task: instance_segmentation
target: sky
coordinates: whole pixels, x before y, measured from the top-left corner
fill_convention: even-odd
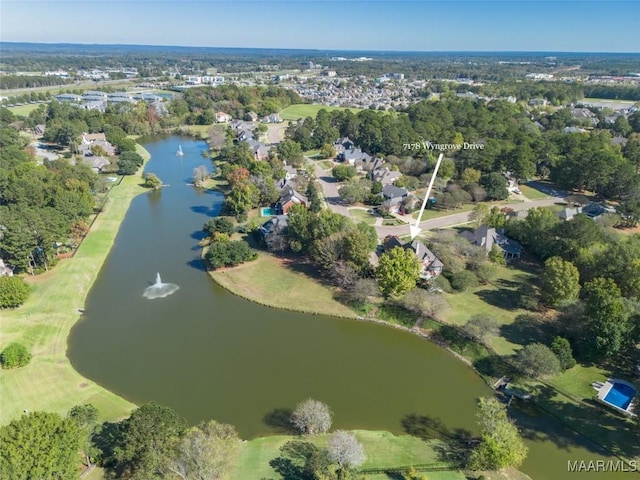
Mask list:
[[[323,49],[334,50],[448,51],[546,51],[569,52],[640,52],[640,0],[558,1],[549,0],[535,1],[516,0],[508,1],[354,1],[342,0],[254,1],[96,0],[2,0],[0,4],[0,41],[11,42],[165,45],[223,47]]]

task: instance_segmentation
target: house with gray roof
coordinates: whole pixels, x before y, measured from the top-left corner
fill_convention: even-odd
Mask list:
[[[306,207],[309,202],[307,197],[299,193],[295,189],[288,185],[287,184],[281,193],[280,199],[276,203],[274,209],[277,215],[286,215],[287,212],[293,205],[298,204],[304,205]]]
[[[428,248],[421,241],[415,240],[410,242],[404,243],[396,236],[387,236],[383,242],[383,249],[388,250],[397,247],[412,251],[420,263],[421,268],[420,273],[420,278],[427,281],[436,277],[442,273],[444,265],[440,259]]]
[[[388,209],[390,213],[399,213],[401,205],[403,205],[408,198],[409,194],[408,190],[392,185],[383,185],[382,195],[384,200],[381,206],[386,209]]]
[[[283,237],[286,232],[285,232],[288,225],[288,219],[287,215],[281,214],[273,217],[263,224],[258,230],[259,234],[269,249],[274,248]]]
[[[515,259],[520,257],[522,250],[522,246],[516,241],[509,238],[494,228],[483,225],[472,232],[466,231],[460,234],[473,244],[484,248],[487,254],[490,253],[494,245],[499,248],[507,260]]]
[[[343,151],[338,157],[338,159],[350,165],[355,165],[356,162],[367,162],[371,160],[371,156],[363,151],[359,148],[351,148]]]

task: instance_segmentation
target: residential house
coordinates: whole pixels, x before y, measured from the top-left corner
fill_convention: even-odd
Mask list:
[[[264,123],[280,123],[283,121],[279,114],[277,113],[273,113],[263,117],[261,121]]]
[[[38,124],[32,128],[32,132],[34,135],[39,137],[44,135],[45,130],[46,126],[43,124]]]
[[[420,278],[424,280],[430,280],[436,277],[442,273],[444,265],[438,257],[420,241],[414,240],[410,242],[404,243],[396,236],[389,236],[384,239],[383,245],[385,250],[388,250],[395,247],[400,247],[412,251],[420,263]]]
[[[267,159],[269,154],[269,149],[266,145],[261,142],[256,141],[252,139],[245,140],[249,147],[256,161],[262,161]]]
[[[259,118],[257,113],[252,111],[245,113],[245,120],[252,122],[256,122],[258,119]]]
[[[275,245],[277,241],[281,239],[288,225],[288,218],[286,215],[282,214],[273,217],[262,225],[259,229],[259,233],[267,246],[270,250]]]
[[[494,228],[484,225],[472,232],[467,231],[462,233],[462,236],[466,238],[473,244],[484,248],[487,254],[491,252],[494,245],[498,247],[508,261],[520,257],[522,249],[521,245],[517,241],[510,239],[501,232],[499,232]]]
[[[346,151],[344,150],[349,150],[353,148],[354,147],[354,143],[347,137],[342,137],[335,142],[333,146],[336,153],[338,157]]]
[[[403,175],[400,171],[393,171],[386,167],[378,167],[370,172],[370,179],[373,181],[380,182],[384,186],[389,185],[393,185],[395,181]]]
[[[576,126],[568,126],[563,129],[564,134],[565,133],[587,133],[587,130]]]
[[[110,165],[110,161],[106,158],[102,156],[84,156],[82,159],[82,163],[89,166],[97,173],[102,172],[103,168]]]
[[[409,196],[409,191],[403,188],[397,187],[393,185],[385,185],[382,190],[382,194],[384,201],[381,206],[386,209],[388,209],[390,213],[399,213],[402,205],[405,203]]]
[[[93,133],[95,134],[82,133],[81,141],[76,150],[85,157],[94,155],[93,153],[94,147],[100,147],[107,156],[114,156],[116,152],[116,148],[106,140],[106,137],[104,133]]]
[[[5,276],[9,277],[13,276],[13,269],[5,265],[4,261],[0,257],[0,277]]]
[[[284,167],[285,173],[285,180],[291,180],[297,177],[297,169],[294,167],[289,165],[285,165]]]
[[[580,213],[582,213],[582,207],[577,207],[573,208],[569,207],[566,207],[558,213],[559,218],[562,220],[567,221],[572,219],[576,215]]]
[[[232,119],[231,115],[221,111],[219,111],[215,113],[215,119],[217,123],[223,123],[230,122]]]
[[[364,152],[359,148],[352,148],[348,149],[345,149],[342,153],[338,155],[338,159],[350,165],[355,165],[356,162],[365,163],[371,160],[372,158],[370,155]]]
[[[277,202],[276,202],[274,210],[277,215],[286,215],[287,211],[295,204],[301,204],[307,207],[308,203],[308,198],[305,196],[299,193],[290,186],[286,186],[281,193],[281,196]]]
[[[528,103],[529,106],[545,106],[549,103],[548,102],[546,99],[542,98],[532,98]]]
[[[593,203],[588,204],[582,207],[582,213],[586,215],[595,221],[599,219],[604,215],[608,214],[615,213],[615,209],[610,208],[599,204]]]
[[[588,124],[592,126],[596,126],[599,122],[597,115],[590,110],[586,108],[572,108],[571,111],[572,116],[577,120],[583,121]]]
[[[106,108],[106,101],[98,100],[94,100],[96,101],[84,101],[81,105],[80,107],[87,110],[97,110],[95,111],[105,112]]]

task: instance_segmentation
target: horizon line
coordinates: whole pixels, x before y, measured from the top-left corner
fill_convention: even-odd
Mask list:
[[[106,47],[110,46],[117,47],[140,47],[200,49],[226,49],[249,50],[280,50],[303,51],[330,52],[365,52],[396,53],[513,53],[539,53],[562,54],[617,54],[640,55],[640,51],[573,51],[551,50],[401,50],[369,49],[329,48],[324,48],[312,47],[306,48],[284,47],[255,47],[221,46],[183,45],[149,44],[121,43],[86,43],[55,41],[51,42],[15,41],[6,41],[0,39],[0,45],[5,44],[17,44],[59,46],[99,46]]]

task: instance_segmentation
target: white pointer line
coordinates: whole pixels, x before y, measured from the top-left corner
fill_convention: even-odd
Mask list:
[[[410,231],[411,241],[422,231],[419,227],[424,211],[436,177],[439,168],[444,154],[440,153],[432,175],[418,216],[415,225],[410,225]]]

